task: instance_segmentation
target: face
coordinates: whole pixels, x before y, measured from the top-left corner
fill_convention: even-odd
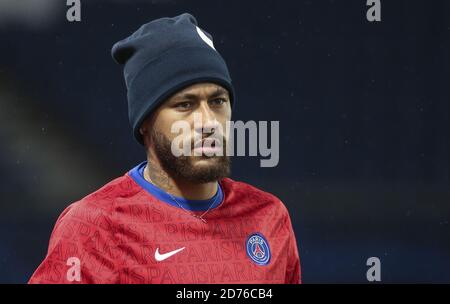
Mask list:
[[[146,147],[150,150],[151,157],[157,158],[162,168],[172,176],[184,179],[196,183],[203,183],[216,181],[230,174],[230,162],[229,157],[225,156],[226,146],[226,140],[224,132],[226,124],[231,118],[231,109],[230,98],[227,90],[219,85],[211,83],[199,83],[188,87],[176,93],[167,100],[142,124],[141,129]],[[174,139],[178,142],[190,143],[187,148],[191,155],[176,156],[172,151],[180,152],[181,148],[177,145],[171,146]],[[172,126],[181,123],[185,126],[189,126],[189,132],[172,132]],[[220,150],[223,156],[218,155]]]

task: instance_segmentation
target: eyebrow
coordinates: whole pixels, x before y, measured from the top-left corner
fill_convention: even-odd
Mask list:
[[[228,92],[224,89],[219,87],[208,97],[210,99],[215,98],[219,96],[226,95],[228,96]],[[176,96],[176,99],[196,99],[198,98],[197,94],[188,93],[184,93]]]
[[[215,92],[209,96],[211,97],[209,98],[213,98],[223,95],[227,95],[227,96],[229,95],[227,90],[224,89],[220,87],[217,87]]]

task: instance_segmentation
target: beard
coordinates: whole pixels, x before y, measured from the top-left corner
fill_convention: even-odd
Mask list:
[[[217,181],[230,175],[231,159],[227,156],[187,156],[183,155],[176,157],[171,150],[171,140],[162,133],[152,129],[151,134],[151,139],[154,145],[156,156],[159,159],[161,167],[173,178],[180,178],[190,182],[199,184]],[[195,166],[195,163],[200,160],[207,160],[208,164],[206,165]],[[226,151],[226,142],[224,137],[223,140],[223,151]]]

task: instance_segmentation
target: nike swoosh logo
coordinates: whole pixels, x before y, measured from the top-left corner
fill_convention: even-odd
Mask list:
[[[182,247],[182,248],[162,254],[159,253],[159,248],[156,249],[155,254],[155,260],[157,261],[161,261],[165,260],[170,257],[185,249],[185,247]]]

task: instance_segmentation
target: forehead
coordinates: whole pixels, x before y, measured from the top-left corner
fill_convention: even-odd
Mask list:
[[[170,99],[175,98],[193,95],[204,95],[208,96],[214,94],[222,93],[228,95],[228,91],[223,87],[218,84],[212,83],[198,83],[189,86],[175,93]]]

